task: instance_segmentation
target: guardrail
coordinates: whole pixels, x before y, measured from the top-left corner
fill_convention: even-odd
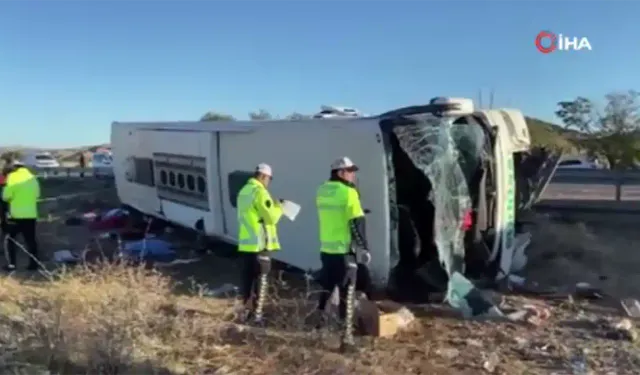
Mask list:
[[[590,169],[558,169],[546,189],[540,200],[534,207],[537,211],[562,212],[567,215],[578,215],[591,214],[591,217],[597,217],[605,221],[610,219],[612,215],[630,214],[634,216],[640,213],[640,171],[631,170],[625,171]]]
[[[54,168],[29,168],[41,178],[47,179],[52,178],[69,178],[92,177],[112,177],[112,172],[108,172],[106,171],[97,173],[93,168],[67,167],[58,167]]]
[[[551,181],[551,185],[582,185],[582,190],[588,190],[590,185],[599,185],[603,187],[610,186],[613,190],[613,200],[618,201],[624,200],[623,195],[625,188],[633,188],[635,191],[637,185],[640,185],[640,171],[630,170],[632,171],[623,171],[591,169],[558,169],[553,177]]]

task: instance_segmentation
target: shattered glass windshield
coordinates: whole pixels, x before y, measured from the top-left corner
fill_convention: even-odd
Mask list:
[[[452,139],[456,148],[459,153],[459,162],[463,172],[467,178],[468,184],[474,175],[480,163],[488,154],[485,148],[486,143],[484,131],[480,127],[467,124],[453,124],[450,131]]]
[[[477,126],[461,125],[453,125],[451,119],[441,118],[431,115],[421,115],[415,117],[416,123],[394,127],[393,131],[399,140],[400,146],[407,154],[415,166],[425,174],[432,184],[432,189],[429,198],[435,208],[434,229],[434,238],[440,262],[449,276],[455,271],[463,273],[464,261],[464,235],[462,227],[465,214],[471,209],[471,202],[468,181],[480,161],[484,136]]]

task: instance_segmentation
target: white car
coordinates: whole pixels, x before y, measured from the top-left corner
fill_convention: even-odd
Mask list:
[[[595,163],[586,161],[585,160],[575,159],[570,159],[562,161],[558,164],[557,170],[558,169],[598,169],[598,167]]]
[[[22,160],[26,166],[37,168],[39,169],[52,168],[59,168],[60,164],[50,152],[33,152],[26,154]]]
[[[332,118],[355,117],[361,117],[366,116],[356,109],[348,107],[332,106],[323,105],[320,112],[314,115],[313,118]]]
[[[104,177],[113,176],[113,156],[110,150],[100,150],[93,154],[91,163],[93,171],[93,175],[97,177]]]

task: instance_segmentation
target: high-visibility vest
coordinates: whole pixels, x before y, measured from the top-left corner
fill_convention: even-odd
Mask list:
[[[7,175],[6,184],[2,193],[2,199],[9,204],[9,217],[15,219],[38,219],[37,203],[40,196],[40,186],[36,176],[34,176],[26,167],[21,167]]]
[[[280,249],[276,225],[283,214],[279,202],[274,202],[266,187],[260,182],[254,178],[251,178],[240,191],[237,198],[238,240],[238,251],[243,252],[259,252],[264,250],[273,251]]]
[[[328,254],[345,254],[349,253],[351,245],[351,230],[349,221],[356,218],[364,216],[358,193],[356,189],[339,181],[327,181],[317,189],[316,202],[318,211],[319,225],[319,232],[321,247],[320,252]]]

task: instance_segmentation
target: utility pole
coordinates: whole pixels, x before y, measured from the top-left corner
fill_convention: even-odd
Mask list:
[[[489,109],[493,109],[494,97],[494,89],[491,89],[490,96],[490,100]]]

